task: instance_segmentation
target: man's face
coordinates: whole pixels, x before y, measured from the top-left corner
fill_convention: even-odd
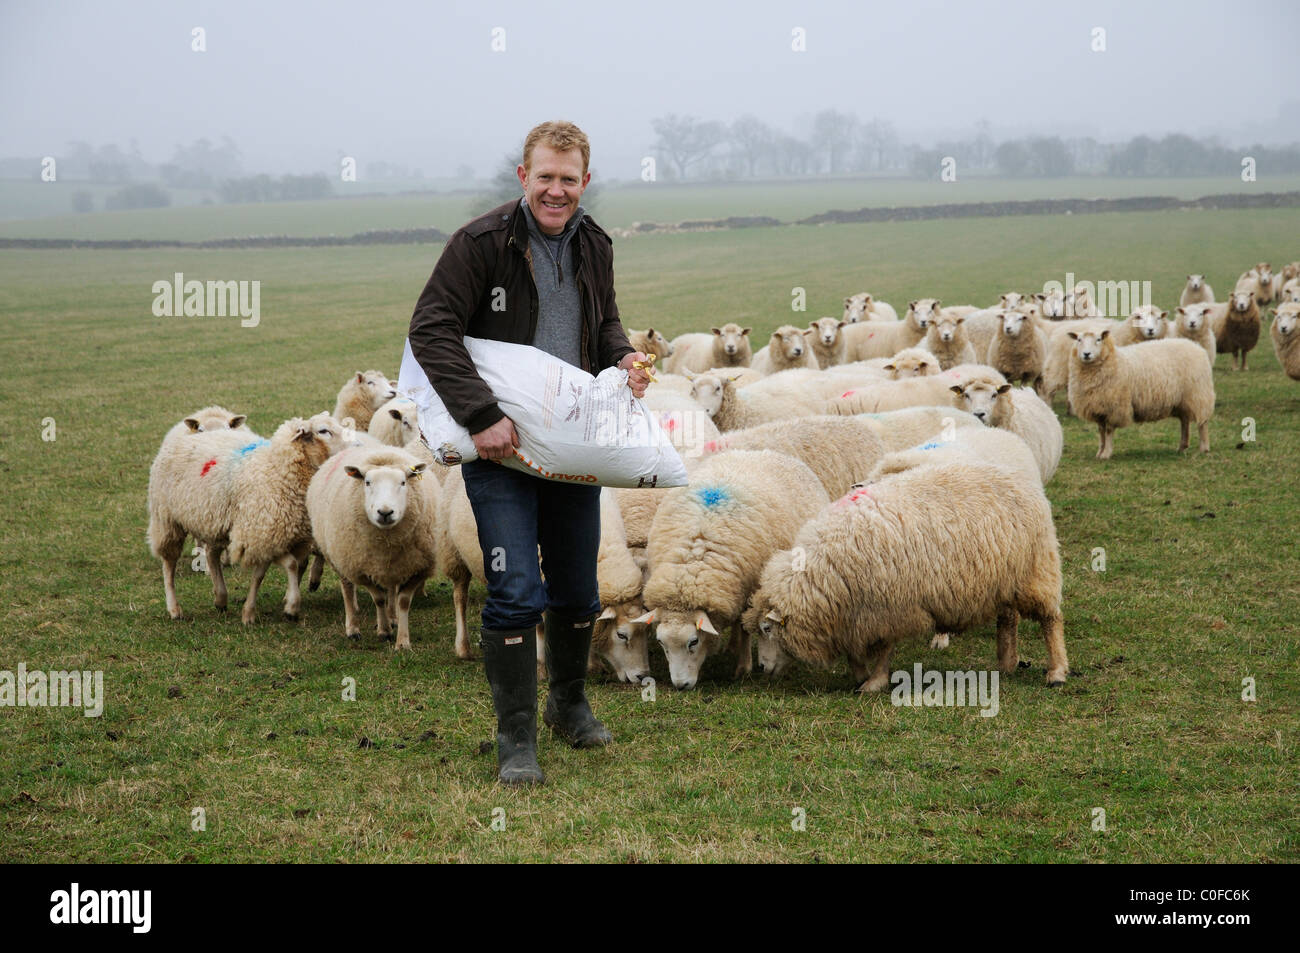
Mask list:
[[[531,167],[527,172],[521,163],[516,170],[530,208],[542,232],[551,235],[559,234],[577,209],[581,195],[590,181],[590,173],[583,173],[582,152],[576,148],[560,151],[540,143],[535,145],[531,157]]]

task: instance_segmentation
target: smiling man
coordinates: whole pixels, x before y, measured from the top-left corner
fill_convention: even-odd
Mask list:
[[[612,736],[592,713],[585,695],[585,676],[594,620],[599,610],[595,565],[599,538],[599,487],[552,482],[495,463],[513,454],[518,442],[514,427],[476,370],[462,339],[468,336],[532,345],[595,375],[613,364],[627,370],[632,391],[642,397],[649,377],[631,364],[645,357],[630,346],[615,303],[611,240],[578,203],[590,179],[588,138],[569,122],[546,122],[529,131],[517,171],[524,195],[466,224],[450,238],[416,306],[408,332],[413,353],[453,417],[471,432],[479,459],[461,467],[477,525],[489,595],[482,613],[481,645],[497,718],[499,780],[505,784],[541,783],[544,779],[536,758],[536,625],[545,622],[545,652],[550,688],[544,719],[557,735],[576,748],[605,746]]]

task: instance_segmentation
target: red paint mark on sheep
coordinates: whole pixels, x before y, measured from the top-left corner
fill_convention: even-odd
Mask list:
[[[856,393],[856,390],[851,389],[845,392],[841,395],[841,399],[847,398]]]
[[[217,464],[217,460],[214,458],[205,462],[201,470],[201,476],[206,476],[209,471]]]

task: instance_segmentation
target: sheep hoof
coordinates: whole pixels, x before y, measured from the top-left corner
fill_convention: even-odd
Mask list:
[[[1047,684],[1049,688],[1061,687],[1065,685],[1065,680],[1063,678],[1056,680],[1049,680]]]
[[[244,625],[248,625],[253,624],[256,620],[256,612],[246,611],[242,613],[241,619]]]
[[[309,580],[308,587],[309,591],[315,592],[319,590],[321,584],[319,580],[313,581]]]
[[[1025,669],[1031,667],[1031,662],[1024,660],[1020,660],[1017,664],[1017,668]]]
[[[950,644],[950,635],[947,633],[936,633],[929,644],[932,649],[947,649]]]
[[[300,618],[300,614],[296,612],[292,612],[284,611],[284,618],[288,621],[297,622]]]
[[[350,640],[355,642],[359,642],[362,637],[360,632],[356,632],[354,633],[350,632],[346,633],[346,637]]]
[[[169,611],[169,615],[171,619],[176,620],[180,620],[184,618],[182,611],[178,609],[174,611]]]

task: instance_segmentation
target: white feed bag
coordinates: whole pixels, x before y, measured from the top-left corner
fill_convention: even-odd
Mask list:
[[[532,346],[465,337],[464,342],[478,373],[491,390],[503,412],[512,420],[520,443],[513,457],[500,461],[506,465],[551,480],[626,488],[683,486],[688,480],[682,460],[656,418],[627,387],[627,371],[609,367],[595,377]],[[405,344],[397,386],[399,393],[415,401],[422,432],[438,461],[449,466],[478,459],[470,433],[453,419],[415,358],[408,340]]]

